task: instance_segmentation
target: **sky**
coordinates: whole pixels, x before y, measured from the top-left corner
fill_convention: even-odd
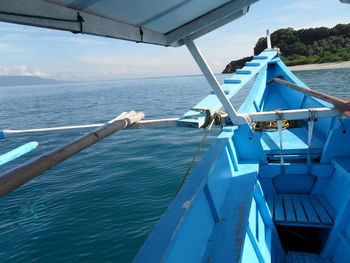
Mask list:
[[[65,80],[105,80],[129,78],[158,77],[200,74],[200,71],[185,46],[176,48],[156,46],[80,34],[4,23],[0,23],[0,75],[18,75],[35,76]],[[228,63],[232,60],[252,55],[256,41],[261,37],[265,36],[267,28],[272,32],[281,28],[292,27],[296,29],[325,26],[332,27],[340,23],[350,23],[350,4],[342,4],[337,0],[261,0],[252,6],[246,15],[200,38],[195,41],[212,69],[216,73],[220,73]]]

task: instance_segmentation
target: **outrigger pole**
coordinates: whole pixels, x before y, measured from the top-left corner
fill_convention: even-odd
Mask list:
[[[25,129],[14,130],[10,129],[5,129],[0,132],[0,139],[16,136],[31,134],[42,133],[60,132],[76,130],[81,132],[91,128],[97,128],[106,125],[106,123],[98,123],[94,124],[89,124],[81,125],[67,126],[53,127],[47,128]],[[167,118],[165,119],[141,120],[125,128],[128,129],[135,129],[156,128],[162,128],[173,127],[177,126],[177,122],[180,118]]]
[[[103,126],[73,141],[50,152],[44,154],[27,162],[20,166],[0,175],[0,197],[5,195],[44,172],[74,155],[84,149],[109,136],[122,129],[126,128],[132,124],[144,118],[144,114],[141,112],[136,112],[132,111],[128,113],[125,112],[120,115]]]

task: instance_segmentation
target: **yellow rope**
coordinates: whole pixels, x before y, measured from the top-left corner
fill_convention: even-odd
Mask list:
[[[277,121],[268,121],[264,122],[253,122],[252,127],[254,131],[274,131],[278,129],[278,126]],[[300,127],[300,125],[298,121],[294,120],[282,120],[282,127],[283,129],[296,128]]]
[[[181,182],[176,192],[174,197],[176,196],[181,189],[185,182],[193,166],[199,155],[199,154],[205,143],[207,136],[211,130],[213,124],[222,126],[221,127],[221,131],[223,126],[222,120],[222,116],[227,113],[221,110],[217,110],[213,115],[210,114],[210,110],[208,109],[204,109],[194,108],[190,110],[193,110],[203,112],[205,112],[207,116],[206,115],[206,120],[204,124],[200,128],[205,128],[205,132],[203,137],[198,148],[197,149],[189,165]]]
[[[188,176],[189,175],[193,165],[198,157],[201,150],[204,145],[206,139],[215,121],[215,119],[212,119],[209,126],[206,127],[204,136],[203,137],[198,148],[197,148],[196,152],[193,157],[189,165],[181,182],[174,196],[174,197],[178,194],[185,182]]]

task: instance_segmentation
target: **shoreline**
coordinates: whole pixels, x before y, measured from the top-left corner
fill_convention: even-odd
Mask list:
[[[316,64],[309,64],[303,65],[289,66],[288,68],[292,71],[314,70],[327,69],[333,69],[346,68],[350,68],[350,61],[343,61],[339,62],[324,63]]]

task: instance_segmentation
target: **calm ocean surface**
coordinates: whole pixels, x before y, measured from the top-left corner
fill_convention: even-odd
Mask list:
[[[130,262],[168,205],[182,178],[203,134],[203,130],[176,127],[175,128],[121,131],[87,149],[16,190],[0,200],[0,262]],[[202,76],[176,77],[128,80],[48,85],[9,87],[0,87],[0,129],[21,129],[49,127],[106,122],[124,111],[134,110],[143,111],[147,119],[171,117],[179,117],[206,95],[211,90]],[[335,69],[297,72],[297,76],[314,89],[340,97],[350,97],[350,69]],[[0,167],[1,173],[31,158],[68,142],[84,133],[58,133],[53,134],[13,137],[0,141],[0,154],[5,152],[26,142],[39,141],[39,148],[13,162]],[[203,153],[219,133],[219,129],[213,129]],[[237,106],[242,101],[248,90],[243,90],[234,102]],[[221,80],[226,76],[219,75]]]

